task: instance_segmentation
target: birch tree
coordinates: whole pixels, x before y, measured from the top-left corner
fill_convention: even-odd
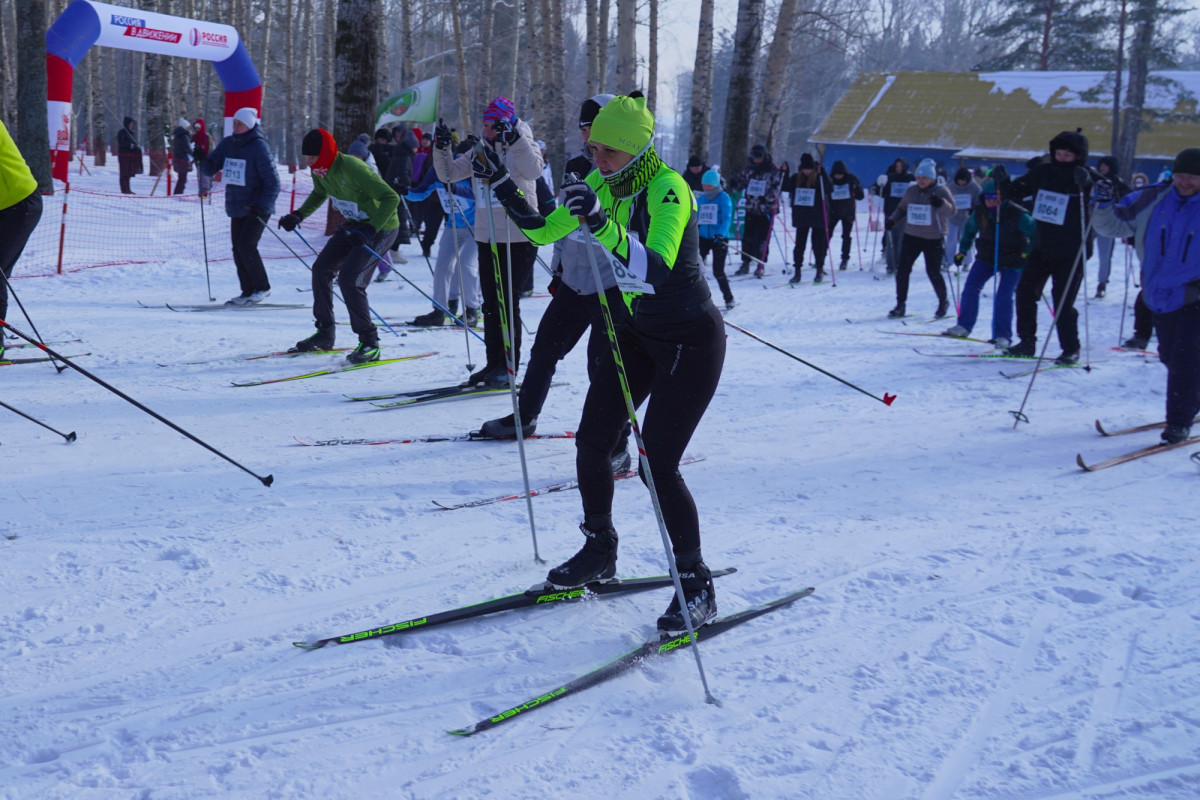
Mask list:
[[[709,132],[711,121],[713,80],[713,12],[714,0],[701,0],[696,54],[692,78],[689,145],[688,150],[690,155],[696,155],[707,161],[708,156]]]
[[[766,143],[770,150],[775,126],[778,118],[785,77],[791,59],[793,39],[801,0],[781,0],[777,22],[769,50],[761,84],[756,96],[751,141]]]
[[[47,23],[45,2],[41,0],[18,0],[15,7],[17,31],[16,98],[17,122],[13,137],[39,185],[39,189],[44,193],[53,192],[46,108],[47,87],[45,37]]]
[[[733,57],[727,91],[722,149],[722,170],[725,175],[735,175],[746,155],[750,124],[751,102],[753,97],[754,71],[761,37],[764,0],[739,0],[738,13],[733,45]]]
[[[340,148],[346,148],[358,134],[374,130],[374,111],[380,99],[379,94],[381,61],[381,34],[383,26],[383,0],[337,0],[337,34],[335,46],[336,101],[332,132],[337,140]]]
[[[617,0],[617,10],[618,14],[616,80],[618,93],[625,94],[638,87],[636,69],[636,41],[637,5],[636,0]]]

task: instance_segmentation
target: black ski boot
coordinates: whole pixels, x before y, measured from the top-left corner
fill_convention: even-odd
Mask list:
[[[610,525],[599,531],[590,530],[584,524],[580,524],[580,531],[588,538],[582,549],[564,563],[550,570],[547,577],[548,583],[559,588],[575,588],[590,582],[609,579],[615,575],[617,557],[618,535]]]
[[[949,310],[950,305],[948,299],[944,298],[939,301],[934,317],[936,319],[940,319],[946,316]]]
[[[898,303],[892,310],[888,312],[888,317],[893,319],[898,318],[903,318],[906,314],[906,310],[905,303]]]
[[[411,320],[408,324],[414,327],[439,327],[445,324],[445,313],[441,310],[436,308],[424,315],[420,315]]]
[[[304,352],[325,351],[333,349],[335,342],[335,325],[322,326],[318,324],[316,332],[311,336],[296,343],[292,352]]]
[[[465,387],[480,387],[493,388],[503,386],[507,384],[508,375],[507,368],[503,366],[486,366],[474,373],[464,382],[460,386]]]
[[[480,434],[482,438],[503,439],[515,439],[517,435],[514,415],[510,414],[501,418],[487,421],[481,425]],[[527,421],[522,419],[522,434],[527,437],[532,435],[536,432],[537,418],[535,417]]]
[[[1011,346],[1003,351],[1003,355],[1030,358],[1035,357],[1036,353],[1036,340],[1020,339],[1017,344]]]
[[[677,558],[677,567],[691,625],[694,631],[717,616],[717,606],[711,572],[697,552],[691,559],[692,563],[685,567],[685,559]],[[658,619],[657,626],[660,631],[670,634],[686,633],[687,628],[684,616],[681,610],[678,595],[674,595],[667,610]]]
[[[377,340],[373,341],[366,341],[360,340],[359,345],[346,358],[347,364],[363,364],[380,360],[381,351]]]
[[[1165,426],[1161,435],[1161,444],[1176,444],[1190,438],[1190,433],[1191,429],[1189,425],[1169,424]]]

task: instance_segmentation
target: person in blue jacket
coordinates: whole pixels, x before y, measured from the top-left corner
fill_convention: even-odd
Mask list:
[[[212,152],[199,163],[198,172],[210,176],[222,171],[226,189],[226,213],[230,217],[232,250],[242,293],[228,301],[227,305],[252,305],[261,302],[270,294],[270,285],[266,270],[258,250],[258,243],[266,224],[273,214],[280,187],[274,156],[262,131],[255,108],[245,107],[234,113],[233,134],[222,140]]]
[[[705,259],[712,252],[712,271],[724,298],[726,310],[730,310],[737,305],[724,270],[728,250],[727,242],[732,216],[732,202],[728,194],[721,189],[720,175],[715,169],[708,169],[701,178],[701,191],[696,193],[698,207],[700,256]]]
[[[1140,262],[1144,303],[1152,310],[1159,341],[1159,359],[1167,367],[1166,424],[1161,437],[1164,445],[1187,441],[1200,405],[1200,146],[1181,150],[1174,162],[1169,180],[1134,191],[1114,203],[1115,189],[1112,181],[1104,177],[1093,185],[1093,197],[1098,203],[1093,222],[1098,234],[1116,238],[1134,236]]]

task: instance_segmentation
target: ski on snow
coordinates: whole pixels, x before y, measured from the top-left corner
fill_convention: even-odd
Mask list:
[[[298,309],[309,308],[310,306],[302,304],[258,303],[257,304],[235,305],[220,304],[202,305],[180,305],[164,304],[166,308],[178,312],[198,312],[224,310],[277,309]]]
[[[595,686],[630,670],[650,656],[665,655],[690,646],[693,641],[686,633],[678,636],[653,638],[601,666],[549,691],[466,727],[447,731],[454,735],[467,736],[490,729],[547,704]],[[695,630],[695,641],[707,640],[743,623],[786,606],[813,593],[815,588],[808,587],[760,605],[751,607],[727,616],[718,618]]]
[[[427,353],[369,362],[358,364],[345,363],[332,367],[307,373],[285,377],[245,382],[232,381],[232,385],[238,387],[255,386],[290,381],[299,380],[349,371],[374,367],[436,355],[436,351]]]
[[[943,333],[939,333],[912,331],[906,331],[875,329],[877,332],[890,335],[899,335],[928,337],[959,341],[975,342],[981,344],[992,344],[992,342],[976,338],[966,337],[949,336]]]
[[[14,365],[51,361],[56,359],[48,357],[31,357],[7,359],[0,360],[0,367]],[[71,359],[91,355],[91,353],[81,353],[63,357]]]
[[[527,496],[523,491],[515,494],[503,495],[451,504],[443,503],[435,500],[431,501],[442,510],[455,510],[482,506],[505,501],[523,499]],[[531,488],[529,496],[534,497],[546,494],[568,491],[577,487],[578,483],[577,479],[569,479]],[[614,480],[630,478],[638,475],[638,470],[634,468],[625,472],[614,475]],[[689,456],[680,460],[680,466],[704,460],[704,456],[695,457]]]
[[[500,442],[515,441],[515,438],[501,438],[484,436],[476,432],[464,434],[433,435],[404,438],[370,439],[364,438],[311,439],[293,435],[298,444],[309,446],[373,445],[417,443],[452,442],[477,441],[482,442]],[[539,439],[575,439],[575,434],[572,430],[559,433],[534,434],[524,437],[526,440]]]
[[[1076,463],[1082,469],[1089,472],[1096,471],[1163,452],[1195,444],[1200,444],[1200,435],[1172,444],[1159,443],[1120,455],[1116,456],[1088,465],[1084,460],[1082,454],[1077,454]]]
[[[1093,364],[1098,363],[1093,361],[1088,363],[1057,364],[1051,361],[1044,366],[1022,370],[1014,373],[1001,370],[999,371],[1002,376],[1006,378],[1011,379],[1028,376],[1036,372],[1039,373],[1055,370],[1078,368],[1082,368],[1085,372],[1090,372]]]
[[[38,345],[25,342],[12,342],[9,340],[3,343],[4,350],[12,350],[21,348],[38,347]],[[66,344],[82,342],[82,339],[77,339],[43,342],[39,344],[49,346],[56,346]]]
[[[1167,422],[1157,422],[1114,430],[1109,430],[1104,428],[1100,420],[1095,420],[1095,427],[1097,432],[1104,436],[1117,436],[1166,428]],[[1194,425],[1200,422],[1200,417],[1196,417],[1192,423]]]
[[[673,586],[671,575],[646,577],[592,582],[572,589],[560,589],[543,584],[534,586],[523,592],[481,602],[344,635],[325,638],[310,642],[293,642],[294,646],[308,650],[318,649],[331,644],[344,644],[411,632],[463,620],[521,608],[545,606],[567,601],[579,600],[591,596],[603,596],[636,592]],[[713,578],[736,572],[736,567],[712,571]]]
[[[332,355],[349,351],[354,348],[334,348],[329,350],[301,351],[291,350],[249,355],[218,357],[218,358],[172,364],[158,363],[159,367],[201,365],[226,362],[252,361],[278,357],[289,358],[301,356]]]
[[[454,390],[448,390],[440,392],[427,393],[416,396],[407,397],[387,402],[371,402],[372,406],[383,409],[395,408],[482,396],[502,394],[506,395],[510,392],[508,385],[496,386],[486,386],[458,387]]]

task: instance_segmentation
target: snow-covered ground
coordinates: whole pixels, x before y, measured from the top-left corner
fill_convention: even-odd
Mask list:
[[[899,395],[890,408],[731,330],[723,383],[688,451],[707,459],[682,468],[701,509],[707,563],[739,570],[717,582],[723,614],[811,585],[815,595],[701,644],[703,666],[720,707],[706,704],[693,657],[686,649],[468,739],[445,733],[545,692],[645,640],[669,599],[667,590],[515,612],[390,638],[304,652],[291,642],[345,633],[518,591],[543,579],[523,501],[444,512],[432,505],[515,491],[522,485],[515,442],[302,447],[292,435],[325,439],[463,432],[512,409],[507,396],[383,411],[344,397],[451,383],[467,375],[464,337],[450,331],[384,335],[385,356],[438,351],[425,359],[290,383],[235,389],[232,380],[300,373],[330,357],[185,365],[181,362],[283,349],[312,330],[308,309],[175,313],[160,304],[206,302],[202,264],[190,250],[169,261],[13,281],[43,337],[84,341],[56,347],[101,378],[258,473],[275,477],[270,489],[77,373],[37,363],[3,368],[4,401],[80,438],[74,444],[0,409],[5,475],[0,554],[0,798],[399,798],[498,797],[941,799],[958,798],[1193,798],[1200,795],[1200,586],[1195,467],[1183,449],[1089,475],[1074,465],[1158,441],[1155,433],[1103,439],[1092,428],[1096,417],[1116,427],[1162,419],[1165,370],[1141,355],[1114,352],[1123,308],[1120,275],[1086,314],[1093,367],[1040,374],[1025,407],[1030,423],[1012,428],[1029,380],[1001,377],[1015,362],[926,357],[913,352],[979,352],[987,346],[879,331],[939,332],[953,321],[927,322],[936,302],[920,268],[913,277],[908,325],[885,320],[894,290],[870,264],[873,245],[833,285],[773,288],[786,280],[778,246],[767,279],[738,280],[732,321],[877,395]],[[645,488],[626,480],[615,491],[623,576],[660,574],[666,563]],[[534,499],[538,549],[552,563],[578,548],[579,499],[571,491]],[[564,361],[538,430],[574,430],[587,384],[582,351]],[[570,441],[528,441],[529,478],[536,485],[573,475]],[[387,317],[406,318],[429,309],[415,290],[394,281],[370,286],[371,305]],[[274,302],[305,302],[308,273],[297,261],[270,261]],[[237,294],[231,263],[212,265],[217,298]],[[415,257],[405,274],[427,284],[426,264]],[[523,302],[531,328],[548,301]],[[988,338],[990,301],[975,332]],[[14,304],[9,322],[27,329]]]

